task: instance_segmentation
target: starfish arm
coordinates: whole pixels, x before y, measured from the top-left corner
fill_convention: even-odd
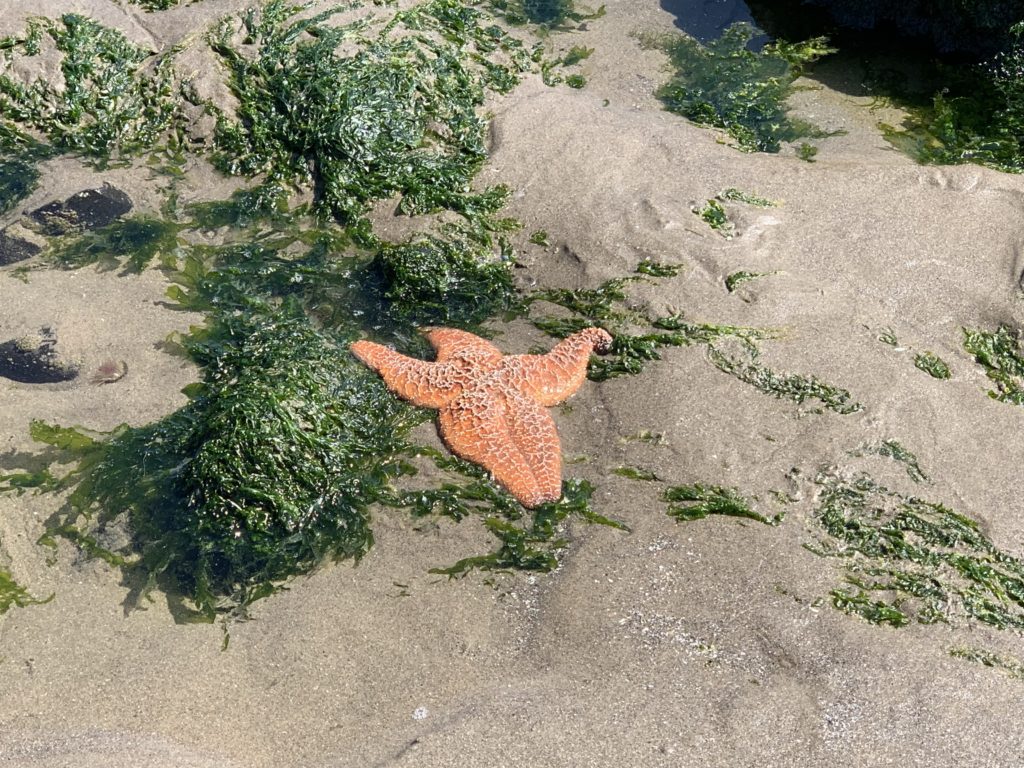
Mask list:
[[[443,362],[457,358],[476,360],[483,362],[496,362],[502,357],[502,353],[494,345],[477,335],[457,329],[447,328],[430,328],[425,331],[425,336],[436,352],[436,358],[438,362]]]
[[[482,466],[489,471],[495,480],[527,507],[534,507],[550,500],[549,495],[539,485],[533,469],[513,437],[503,397],[482,389],[472,389],[462,395],[439,412],[439,424],[441,435],[448,447],[458,456]]]
[[[508,356],[503,361],[509,383],[518,391],[545,406],[556,405],[577,391],[585,379],[587,365],[592,351],[607,352],[610,348],[613,339],[603,328],[591,327],[575,333],[565,338],[545,355],[526,355]]]
[[[358,359],[381,375],[387,387],[401,398],[421,407],[440,408],[458,396],[461,389],[446,365],[407,357],[386,346],[362,340],[352,344],[350,349]]]
[[[544,502],[557,500],[561,497],[562,481],[562,456],[560,442],[554,420],[544,408],[526,396],[512,392],[506,397],[507,417],[512,441],[522,454],[532,471],[539,491]]]

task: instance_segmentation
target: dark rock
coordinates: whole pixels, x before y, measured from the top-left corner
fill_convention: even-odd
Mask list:
[[[26,239],[15,237],[4,229],[0,233],[0,266],[5,266],[29,259],[44,250]]]
[[[78,376],[79,367],[60,358],[54,348],[56,344],[56,337],[51,329],[44,328],[35,336],[9,340],[0,344],[0,376],[24,383],[54,383],[68,381]]]
[[[0,234],[0,266],[5,266],[26,260],[40,253],[42,249],[39,245],[22,238],[13,235],[4,230]]]
[[[52,201],[30,213],[29,218],[36,224],[36,228],[44,234],[54,236],[74,231],[92,230],[108,225],[132,210],[133,204],[127,194],[106,183],[102,188],[83,190],[62,201]]]

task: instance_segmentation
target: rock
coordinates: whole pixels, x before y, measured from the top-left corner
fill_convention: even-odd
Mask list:
[[[24,383],[54,383],[68,381],[78,376],[79,366],[61,358],[54,349],[57,339],[51,328],[44,328],[37,334],[0,343],[0,376]]]
[[[108,184],[100,188],[89,189],[78,192],[63,201],[53,201],[31,212],[29,218],[41,233],[54,236],[76,231],[92,230],[108,225],[132,210],[133,203],[126,193]]]
[[[29,259],[43,251],[41,246],[29,240],[15,235],[6,230],[0,230],[0,266],[5,266]]]

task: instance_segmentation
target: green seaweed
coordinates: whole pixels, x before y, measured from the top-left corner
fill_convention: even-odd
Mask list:
[[[846,589],[835,589],[830,594],[833,606],[841,611],[858,616],[876,625],[888,625],[898,629],[910,623],[910,618],[900,610],[897,603],[891,604],[881,600],[872,600],[870,594],[860,589],[855,593]]]
[[[727,212],[720,202],[714,199],[709,199],[703,207],[695,207],[691,210],[714,230],[718,232],[728,239],[732,237],[732,233],[735,227],[733,223],[729,220]]]
[[[550,245],[549,235],[546,230],[536,230],[529,236],[529,242],[533,244],[546,247]]]
[[[12,606],[19,607],[24,607],[35,604],[44,604],[53,599],[53,595],[41,600],[33,597],[23,587],[18,584],[8,572],[0,569],[0,615],[6,613]]]
[[[682,270],[683,266],[679,264],[669,264],[656,262],[648,258],[640,260],[635,270],[636,273],[658,278],[669,277],[674,277]]]
[[[150,12],[167,10],[178,5],[181,0],[128,0],[131,2],[142,7],[145,11]],[[199,0],[189,0],[193,3]]]
[[[446,456],[439,461],[444,468],[454,468],[474,479],[461,485],[445,484],[436,489],[406,493],[391,502],[396,506],[409,507],[414,515],[420,516],[441,514],[459,520],[474,514],[483,516],[484,525],[501,543],[492,553],[464,558],[450,566],[431,569],[431,573],[455,577],[462,576],[474,569],[488,571],[512,569],[545,572],[553,570],[558,564],[557,552],[567,546],[567,540],[560,533],[566,517],[578,517],[587,522],[627,530],[626,524],[599,515],[592,509],[591,498],[595,488],[585,481],[569,480],[563,484],[563,496],[557,501],[547,503],[527,513],[504,492],[488,482],[482,470]]]
[[[717,195],[718,199],[740,202],[763,208],[776,207],[777,203],[769,199],[750,193],[745,192],[735,188],[727,188]]]
[[[725,285],[728,292],[732,293],[742,284],[756,279],[760,277],[773,275],[774,273],[753,272],[742,270],[729,274],[725,279]]]
[[[984,666],[1002,670],[1012,679],[1024,679],[1024,662],[1006,654],[1002,654],[980,648],[967,646],[956,646],[948,650],[949,656],[980,664]]]
[[[0,74],[0,117],[24,127],[41,131],[58,151],[80,153],[103,164],[115,155],[128,155],[152,149],[160,139],[167,136],[178,119],[178,100],[174,92],[172,66],[174,50],[160,56],[131,43],[119,31],[108,28],[85,16],[68,12],[57,20],[40,17],[31,19],[26,37],[7,40],[8,55],[37,56],[41,34],[46,33],[61,54],[62,88],[43,78],[25,83],[6,74]]]
[[[819,151],[819,148],[803,141],[797,148],[797,157],[802,160],[809,163],[816,162],[815,158]]]
[[[951,372],[948,366],[940,357],[929,351],[925,351],[916,355],[914,359],[914,366],[927,373],[934,378],[939,379],[950,379]]]
[[[874,455],[881,456],[903,464],[909,477],[915,482],[920,482],[928,480],[928,476],[923,471],[915,454],[910,451],[897,441],[892,439],[888,439],[875,443],[870,443],[850,453],[855,456]]]
[[[640,469],[635,467],[625,466],[622,466],[612,469],[612,474],[638,481],[652,481],[660,479],[657,474],[652,471]]]
[[[565,67],[573,66],[588,58],[594,53],[595,49],[584,46],[573,46],[561,59],[561,65]]]
[[[819,137],[827,135],[810,125],[788,118],[784,102],[793,90],[793,83],[805,66],[833,52],[823,37],[792,44],[779,41],[766,45],[759,53],[748,46],[758,31],[747,23],[736,23],[725,29],[719,39],[703,44],[688,36],[664,37],[646,42],[663,49],[669,56],[675,74],[656,94],[667,109],[700,124],[725,130],[740,150],[748,151],[779,152],[782,143],[805,137]]]
[[[478,113],[487,90],[507,91],[518,82],[518,71],[527,65],[521,44],[493,26],[484,26],[480,12],[455,0],[433,0],[399,12],[376,31],[363,21],[334,26],[325,22],[346,7],[332,8],[309,18],[294,19],[300,7],[273,0],[259,10],[249,10],[241,20],[248,41],[256,47],[255,58],[245,55],[231,43],[236,25],[225,20],[210,41],[228,69],[231,87],[239,102],[234,118],[219,112],[216,128],[214,162],[223,172],[248,176],[263,174],[273,183],[314,189],[319,209],[350,225],[362,220],[371,201],[399,197],[399,213],[419,214],[448,209],[470,217],[490,215],[502,205],[506,191],[499,187],[476,192],[469,185],[486,157],[485,120]],[[514,64],[501,63],[496,53],[508,53]]]
[[[690,485],[673,486],[664,491],[662,497],[664,501],[669,502],[668,514],[680,521],[691,521],[705,518],[711,515],[720,515],[751,519],[765,524],[776,525],[782,521],[783,515],[768,518],[753,510],[749,501],[741,495],[737,489],[698,483]]]
[[[731,357],[711,346],[708,351],[709,360],[721,370],[731,375],[765,393],[781,399],[788,399],[800,404],[810,400],[817,400],[822,407],[840,414],[851,414],[864,409],[861,404],[853,400],[849,391],[821,381],[815,377],[798,374],[780,374],[760,364],[754,359],[745,361],[737,357]]]
[[[620,438],[626,442],[637,442],[646,443],[652,445],[662,445],[666,444],[664,433],[647,430],[642,430],[640,432]]]
[[[940,622],[955,624],[976,621],[999,628],[1024,629],[1024,561],[996,548],[973,520],[942,505],[889,490],[863,472],[847,477],[828,469],[815,478],[821,492],[814,516],[825,534],[812,551],[841,560],[847,581],[856,591],[843,588],[832,593],[835,606],[880,623],[902,626],[913,621],[925,624]]]
[[[286,225],[295,218],[296,212],[289,211],[286,191],[279,184],[265,183],[252,188],[238,190],[227,200],[220,200],[189,204],[185,210],[191,227],[201,230],[214,230],[224,227],[236,229],[245,229],[258,224]]]
[[[995,332],[964,329],[964,347],[984,369],[989,379],[995,383],[997,389],[989,392],[989,396],[1002,402],[1024,405],[1024,355],[1021,350],[1020,333],[1005,325],[1000,325]]]
[[[472,325],[502,311],[510,310],[518,303],[511,275],[511,261],[496,260],[490,251],[469,241],[444,239],[435,236],[423,235],[401,244],[383,244],[364,273],[377,291],[388,312],[396,320],[418,324]]]
[[[978,163],[1009,172],[1024,173],[1024,29],[1024,21],[1011,28],[1011,42],[1006,49],[987,61],[973,66],[951,65],[939,68],[938,74],[942,87],[934,95],[927,106],[904,104],[911,113],[900,128],[883,125],[884,135],[893,145],[914,157],[921,163],[942,164]]]
[[[565,78],[565,83],[570,87],[576,89],[582,89],[586,84],[586,79],[583,75],[575,74],[574,75],[570,75]]]
[[[568,318],[546,316],[532,319],[533,324],[544,332],[561,338],[589,326],[601,326],[613,335],[611,350],[600,359],[591,359],[587,377],[595,381],[639,373],[648,362],[661,359],[660,348],[708,344],[727,338],[735,338],[750,348],[755,341],[778,336],[773,331],[735,326],[695,323],[685,320],[681,314],[652,318],[627,307],[625,287],[630,283],[651,278],[657,279],[678,274],[681,265],[659,265],[645,259],[636,268],[637,275],[610,279],[594,289],[545,289],[535,292],[526,299],[530,303],[542,301],[561,306],[574,315]],[[640,333],[629,332],[638,326],[647,326],[647,331]]]
[[[537,24],[554,25],[564,21],[574,10],[574,0],[521,0],[521,4],[524,15],[532,22]]]
[[[96,230],[63,240],[54,245],[50,253],[57,263],[67,268],[74,268],[95,264],[108,268],[122,268],[130,272],[141,272],[160,256],[171,255],[178,246],[178,236],[182,226],[173,222],[147,215],[138,215],[118,221]]]
[[[898,347],[899,343],[894,331],[890,328],[885,328],[877,336],[878,341],[893,347]]]

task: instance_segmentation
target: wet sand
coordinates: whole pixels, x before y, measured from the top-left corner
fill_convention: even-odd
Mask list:
[[[126,616],[120,574],[61,545],[55,566],[35,541],[61,500],[47,496],[0,496],[0,562],[33,594],[54,599],[0,616],[0,764],[16,766],[631,766],[1017,766],[1024,751],[1021,680],[947,655],[953,645],[982,646],[1024,656],[1020,636],[976,626],[877,627],[817,601],[843,581],[836,564],[805,549],[815,536],[813,475],[824,466],[850,472],[864,465],[894,489],[943,503],[974,518],[1001,550],[1024,554],[1018,483],[1024,410],[989,398],[985,373],[962,348],[960,329],[1024,323],[1020,292],[1024,179],[976,167],[920,167],[884,143],[866,99],[826,89],[802,91],[794,101],[800,115],[847,134],[821,141],[817,162],[737,152],[708,131],[661,110],[651,93],[664,76],[662,54],[638,48],[634,32],[672,30],[673,18],[656,4],[613,1],[588,30],[550,39],[553,46],[591,45],[583,90],[545,87],[536,74],[493,105],[490,160],[479,180],[513,188],[508,214],[525,222],[519,240],[522,282],[582,289],[630,272],[642,258],[684,265],[680,275],[631,288],[633,302],[658,314],[681,310],[689,320],[782,329],[782,338],[762,344],[762,361],[779,370],[810,374],[849,390],[864,410],[843,416],[767,396],[710,365],[703,346],[669,349],[639,375],[586,385],[556,416],[570,475],[594,481],[597,512],[627,521],[631,533],[572,521],[560,569],[550,574],[471,575],[453,582],[427,572],[493,546],[474,520],[423,527],[400,512],[378,511],[374,518],[375,548],[358,564],[327,565],[253,607],[253,621],[233,625],[225,652],[221,625],[177,625],[162,598]],[[0,458],[31,447],[26,428],[33,418],[100,429],[150,422],[180,406],[196,370],[157,345],[199,318],[163,308],[164,278],[156,270],[133,277],[86,270],[31,272],[26,283],[0,273],[0,340],[54,327],[62,350],[89,371],[109,358],[127,361],[130,373],[117,383],[30,385],[0,379]],[[779,488],[797,497],[778,527],[720,517],[677,524],[658,497],[664,486],[696,482],[736,487],[766,503]],[[242,4],[212,1],[150,16],[102,0],[34,3],[32,13],[84,10],[136,39],[170,44]],[[157,210],[160,192],[144,168],[93,175],[72,159],[48,161],[41,188],[2,221],[106,179],[130,194],[138,210]],[[726,203],[736,236],[724,239],[690,211],[730,186],[780,202],[773,209]],[[892,462],[849,456],[858,446],[895,438],[915,454],[931,480],[918,487]],[[230,185],[199,165],[190,167],[182,202],[215,196]],[[510,353],[550,342],[520,320],[506,327],[496,343]],[[951,380],[935,380],[913,366],[914,354],[927,349],[950,363]],[[665,482],[643,484],[611,473],[622,465],[651,469]],[[728,292],[723,279],[737,270],[775,273]],[[664,434],[660,445],[625,439],[646,430]],[[3,14],[1,34],[17,28],[18,12]],[[526,242],[543,228],[549,247]],[[877,341],[888,327],[900,347]]]

